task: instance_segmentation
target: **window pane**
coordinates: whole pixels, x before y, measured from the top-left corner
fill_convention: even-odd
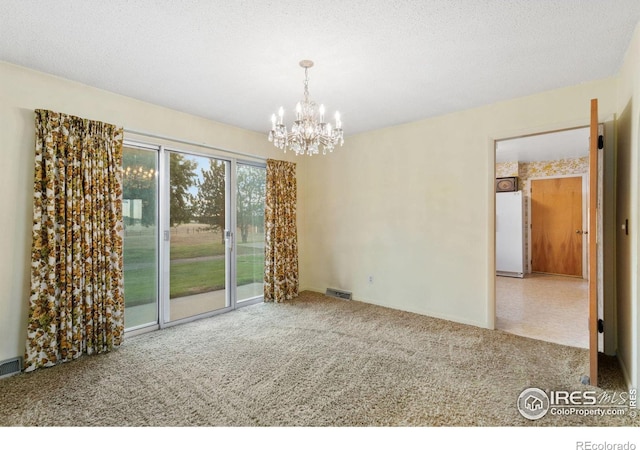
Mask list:
[[[157,323],[157,301],[158,285],[157,276],[158,246],[157,215],[157,152],[148,150],[125,147],[123,151],[123,161],[124,175],[123,179],[124,265],[125,328]]]
[[[237,301],[243,301],[263,295],[264,261],[264,213],[266,172],[266,168],[238,163],[237,168],[237,224],[236,237]]]

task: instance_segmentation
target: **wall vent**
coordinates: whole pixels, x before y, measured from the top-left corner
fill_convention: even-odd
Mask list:
[[[329,296],[347,300],[351,300],[352,298],[352,293],[348,291],[345,291],[332,288],[327,288],[326,293],[327,296]]]
[[[7,377],[21,372],[22,368],[22,357],[15,357],[17,358],[8,359],[0,362],[0,378]]]

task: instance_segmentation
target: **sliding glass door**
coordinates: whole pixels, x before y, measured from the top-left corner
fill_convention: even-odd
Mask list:
[[[169,211],[168,224],[170,232],[169,237],[169,299],[168,322],[211,312],[228,307],[230,303],[227,286],[228,248],[224,234],[228,227],[228,182],[229,162],[213,158],[174,152],[167,152],[169,163]]]
[[[127,331],[189,320],[261,301],[263,293],[264,255],[264,213],[266,174],[265,164],[245,162],[127,141],[124,148],[124,179],[123,212],[125,228],[124,241],[125,325]]]

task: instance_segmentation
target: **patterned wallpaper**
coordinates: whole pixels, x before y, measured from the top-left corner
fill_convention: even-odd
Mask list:
[[[519,176],[519,167],[520,163],[516,162],[506,162],[502,163],[496,163],[496,178],[504,177]]]
[[[579,158],[572,158],[549,161],[525,162],[509,162],[496,164],[496,177],[518,176],[518,189],[523,191],[524,205],[524,217],[525,272],[530,273],[530,261],[528,245],[529,213],[530,179],[535,178],[559,176],[588,174],[589,158],[586,156]]]
[[[529,190],[529,180],[532,178],[569,175],[580,174],[587,174],[589,166],[589,158],[586,156],[579,158],[563,159],[551,161],[546,161],[523,163],[518,163],[519,167],[519,171],[518,175],[524,190],[527,194]]]

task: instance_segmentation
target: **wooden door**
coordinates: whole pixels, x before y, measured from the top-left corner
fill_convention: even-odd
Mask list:
[[[583,245],[582,176],[562,178],[531,180],[531,232],[532,254],[532,271],[547,273],[582,277],[583,271]]]

